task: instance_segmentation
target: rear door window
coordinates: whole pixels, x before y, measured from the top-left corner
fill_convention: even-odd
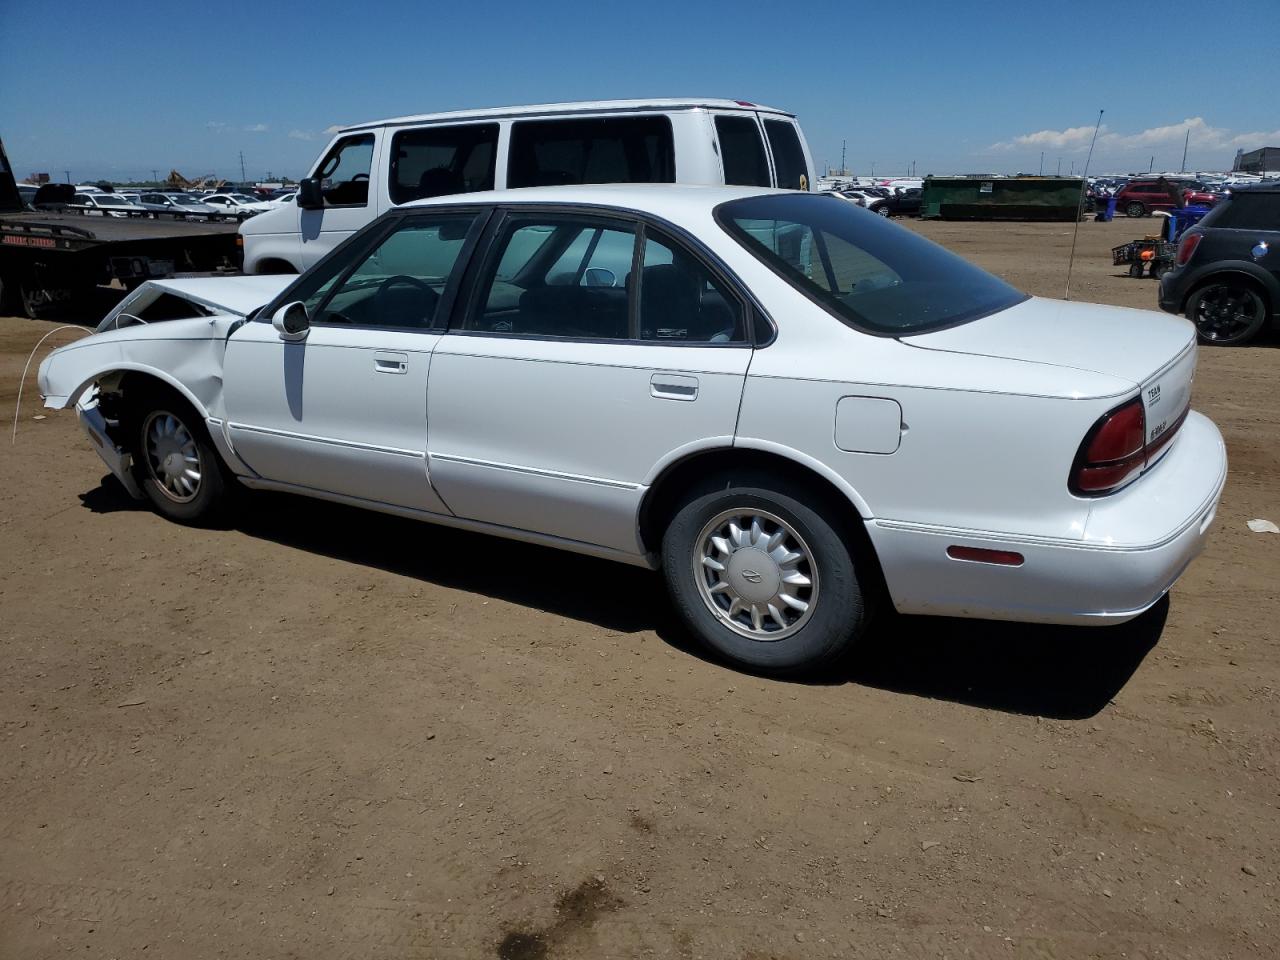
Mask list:
[[[768,164],[757,121],[751,116],[717,115],[715,122],[726,185],[771,186]]]
[[[389,184],[390,199],[397,205],[423,198],[493,189],[494,183],[495,161],[499,126],[495,123],[436,127],[399,131],[392,137]]]
[[[764,125],[769,143],[779,188],[807,190],[809,186],[807,166],[801,144],[794,124],[783,120],[765,119]]]
[[[669,119],[661,115],[650,116],[524,121],[514,123],[511,135],[508,187],[521,187],[564,184],[626,182],[675,182],[673,135]]]

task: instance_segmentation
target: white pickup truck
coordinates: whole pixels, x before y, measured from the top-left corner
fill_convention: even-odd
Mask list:
[[[295,203],[257,215],[240,226],[245,274],[294,273],[307,269],[348,236],[389,209],[421,198],[502,188],[584,183],[631,182],[746,185],[809,190],[814,181],[812,160],[801,129],[791,113],[745,101],[660,99],[586,102],[500,108],[422,115],[350,125],[338,131],[300,187]]]

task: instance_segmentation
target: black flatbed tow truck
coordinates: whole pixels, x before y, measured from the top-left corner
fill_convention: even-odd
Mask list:
[[[30,209],[21,200],[9,162],[0,142],[0,312],[18,311],[34,319],[71,306],[98,286],[119,279],[128,289],[146,280],[182,274],[233,271],[239,266],[238,227],[233,223],[168,221],[132,218],[91,217],[61,209],[70,198],[64,185],[46,185],[34,198],[38,209]]]

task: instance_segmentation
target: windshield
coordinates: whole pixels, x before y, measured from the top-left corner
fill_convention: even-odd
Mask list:
[[[106,205],[127,205],[130,203],[127,199],[117,196],[98,196],[96,199],[99,204]]]
[[[855,205],[816,195],[795,193],[756,196],[726,203],[716,209],[717,221],[750,252],[803,293],[843,321],[868,332],[900,336],[921,333],[1000,311],[1025,299],[1026,295],[936,244]]]
[[[187,205],[203,205],[199,200],[185,195],[174,195],[171,199],[180,204]]]

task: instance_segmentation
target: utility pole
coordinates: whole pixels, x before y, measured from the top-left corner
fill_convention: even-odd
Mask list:
[[[847,140],[842,140],[841,169],[841,176],[847,175],[846,156]]]
[[[1149,164],[1149,173],[1153,171],[1154,163],[1154,157],[1152,154]]]
[[[1184,141],[1184,149],[1180,171],[1181,172],[1186,172],[1186,166],[1187,152],[1189,144],[1189,138],[1190,130],[1188,127]]]
[[[159,184],[158,170],[154,168],[152,169],[153,176],[153,182]]]
[[[1061,159],[1059,156],[1057,166],[1057,173],[1056,175],[1060,177],[1061,169]]]
[[[1069,177],[1074,175],[1074,161],[1071,161],[1069,173]]]
[[[1044,152],[1042,151],[1040,155],[1040,168],[1039,175],[1043,177],[1044,157]]]
[[[65,182],[68,184],[72,183],[70,176],[69,170],[63,170],[66,178]]]
[[[246,179],[243,151],[240,151],[239,155],[241,172],[241,184],[245,183],[247,178]]]

